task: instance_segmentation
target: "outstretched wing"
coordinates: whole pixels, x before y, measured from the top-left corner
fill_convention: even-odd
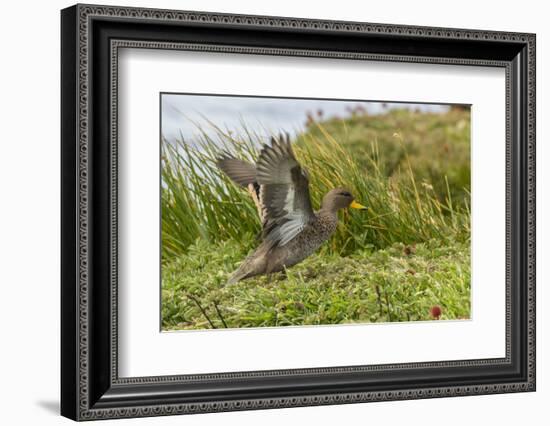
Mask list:
[[[309,184],[306,172],[301,167],[296,159],[291,147],[290,141],[287,135],[286,139],[282,137],[278,139],[272,138],[271,145],[264,145],[260,153],[256,168],[258,182],[260,186],[260,203],[264,210],[264,216],[263,239],[275,246],[284,246],[301,232],[315,217],[311,204],[309,190]]]
[[[216,163],[219,168],[236,183],[246,188],[250,184],[256,184],[257,180],[256,173],[256,168],[251,164],[245,161],[235,158],[229,154],[226,153],[219,157]]]
[[[255,166],[245,161],[235,158],[230,153],[225,153],[217,159],[216,164],[232,181],[247,189],[251,196],[257,209],[260,219],[264,224],[263,211],[259,198],[260,186],[257,181],[257,174]]]

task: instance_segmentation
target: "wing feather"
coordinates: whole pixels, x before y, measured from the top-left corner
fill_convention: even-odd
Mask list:
[[[256,173],[256,168],[251,164],[242,160],[233,157],[229,154],[225,154],[219,158],[216,163],[219,168],[236,183],[241,186],[246,187],[250,184],[255,184],[257,181]]]
[[[284,246],[299,234],[315,217],[311,204],[309,190],[309,183],[306,174],[295,157],[288,138],[281,137],[277,139],[272,138],[270,145],[265,145],[262,149],[256,166],[257,180],[260,186],[260,201],[264,211],[264,220],[263,235],[264,239],[273,245]]]

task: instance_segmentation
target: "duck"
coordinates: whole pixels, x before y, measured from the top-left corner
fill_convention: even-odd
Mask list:
[[[347,207],[367,211],[367,207],[357,202],[349,189],[342,187],[333,188],[323,197],[319,211],[314,211],[310,196],[308,171],[298,162],[293,151],[289,135],[270,138],[270,144],[263,144],[255,165],[237,158],[226,151],[217,158],[216,164],[234,183],[248,190],[256,205],[262,225],[259,244],[229,277],[225,285],[232,285],[242,280],[261,275],[267,275],[270,280],[273,273],[282,272],[299,263],[310,256],[335,233],[338,223],[338,211]]]

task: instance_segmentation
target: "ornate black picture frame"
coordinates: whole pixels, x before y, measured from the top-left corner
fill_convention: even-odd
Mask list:
[[[62,181],[61,386],[61,414],[75,420],[83,420],[255,409],[529,391],[535,391],[535,35],[517,33],[222,14],[86,5],[77,5],[61,11],[62,47]],[[506,73],[506,194],[507,198],[506,231],[506,354],[505,358],[367,366],[328,366],[324,368],[174,376],[119,378],[117,363],[117,101],[117,52],[120,47],[171,49],[370,60],[502,67]]]

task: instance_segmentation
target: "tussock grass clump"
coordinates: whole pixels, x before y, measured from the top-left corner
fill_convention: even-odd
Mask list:
[[[255,138],[233,139],[230,135],[220,133],[220,139],[216,142],[204,132],[192,147],[181,139],[174,144],[163,141],[161,171],[162,182],[161,199],[162,243],[162,257],[164,261],[187,252],[188,248],[199,239],[209,243],[217,243],[230,239],[239,241],[246,234],[258,234],[260,227],[260,223],[256,209],[248,193],[229,181],[217,167],[215,162],[222,150],[238,152],[240,158],[251,160],[256,156]]]

